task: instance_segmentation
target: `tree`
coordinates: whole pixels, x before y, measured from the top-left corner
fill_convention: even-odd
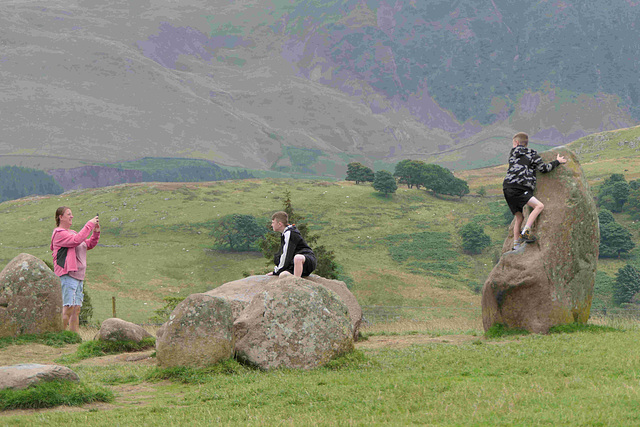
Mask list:
[[[485,197],[487,193],[486,188],[483,186],[482,186],[475,192],[481,197]]]
[[[397,189],[397,184],[395,179],[389,171],[382,170],[375,173],[375,179],[374,177],[373,187],[375,190],[385,194],[395,193]]]
[[[422,169],[425,165],[425,163],[421,161],[411,160],[407,159],[398,163],[395,168],[394,177],[398,178],[399,182],[407,185],[408,188],[412,188],[414,185],[418,188],[420,188],[421,182],[421,173]]]
[[[420,183],[427,189],[431,190],[437,194],[445,194],[448,185],[448,181],[454,177],[449,170],[435,164],[423,164],[420,169]]]
[[[616,222],[611,222],[600,226],[600,238],[599,257],[604,258],[619,257],[623,253],[627,253],[636,246],[631,239],[631,234],[621,225]]]
[[[241,252],[242,251],[248,251],[255,248],[255,243],[265,235],[267,230],[264,226],[259,224],[256,218],[250,215],[231,214],[225,216],[218,221],[214,228],[210,233],[218,244],[229,247],[231,251]]]
[[[628,264],[621,268],[620,268],[616,274],[616,279],[613,288],[613,302],[618,305],[630,302],[634,296],[640,291],[640,273],[631,265]]]
[[[337,279],[339,266],[335,259],[335,253],[324,246],[318,243],[318,235],[313,234],[308,231],[308,225],[305,221],[304,217],[294,212],[291,199],[291,195],[289,191],[285,191],[282,210],[287,212],[290,224],[295,224],[303,237],[312,249],[316,257],[317,265],[314,273],[328,279]],[[278,252],[280,245],[280,234],[272,231],[267,234],[257,243],[264,257],[273,263],[274,255]]]
[[[636,220],[640,220],[640,188],[636,188],[631,190],[628,197],[625,209],[632,219]]]
[[[483,227],[474,222],[469,222],[460,228],[459,233],[462,238],[462,245],[465,252],[472,254],[477,254],[481,253],[483,249],[491,244],[491,239],[484,231]]]
[[[598,214],[599,223],[601,227],[606,224],[612,223],[616,221],[613,215],[610,210],[603,208],[602,208]]]
[[[0,168],[0,203],[7,200],[11,200],[33,195],[61,194],[64,190],[56,180],[51,176],[42,171],[28,168],[13,166],[4,166]]]
[[[365,166],[358,162],[352,162],[347,165],[347,172],[346,181],[355,181],[357,185],[360,182],[372,182],[374,179],[374,174],[373,170]]]
[[[467,182],[459,178],[455,177],[454,176],[453,181],[450,182],[447,190],[444,194],[456,195],[461,198],[470,192]]]
[[[598,205],[614,212],[622,212],[623,207],[629,196],[630,189],[629,185],[625,180],[623,174],[612,174],[601,186],[598,193]]]

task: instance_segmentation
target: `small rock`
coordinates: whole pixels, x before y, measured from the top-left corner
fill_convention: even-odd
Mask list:
[[[128,322],[118,318],[111,318],[105,320],[101,325],[101,327],[95,338],[96,340],[107,341],[128,341],[139,342],[146,338],[153,336],[140,326],[130,322]]]
[[[10,366],[0,366],[0,390],[5,389],[13,389],[17,390],[24,389],[32,385],[44,382],[57,380],[78,382],[79,378],[77,374],[68,367],[56,365],[26,364],[21,364]]]

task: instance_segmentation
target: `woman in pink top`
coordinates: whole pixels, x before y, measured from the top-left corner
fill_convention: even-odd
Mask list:
[[[57,208],[55,216],[57,227],[53,230],[50,248],[52,252],[54,267],[54,273],[60,277],[62,287],[63,303],[63,324],[65,328],[77,333],[79,329],[79,316],[84,297],[83,288],[83,282],[86,270],[86,252],[96,246],[99,240],[100,232],[100,226],[97,216],[88,221],[79,233],[71,229],[73,216],[71,210],[64,206]]]

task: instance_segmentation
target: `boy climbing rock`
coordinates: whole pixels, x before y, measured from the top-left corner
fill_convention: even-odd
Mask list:
[[[503,183],[503,191],[505,199],[516,220],[514,226],[514,243],[513,250],[518,249],[522,243],[531,243],[536,241],[536,237],[531,234],[531,228],[534,222],[544,208],[544,204],[533,196],[536,185],[536,172],[548,173],[559,165],[567,162],[566,158],[558,154],[556,159],[546,165],[535,150],[528,148],[528,134],[521,132],[514,135],[509,160],[508,170]],[[524,218],[522,209],[526,205],[530,206],[532,210],[522,231],[520,229]]]
[[[276,265],[273,272],[268,273],[268,275],[280,275],[281,277],[292,274],[298,277],[304,277],[309,275],[315,270],[317,263],[315,256],[311,248],[307,244],[298,230],[294,225],[289,225],[288,220],[288,214],[283,211],[272,214],[272,229],[277,232],[282,233],[280,249],[274,257],[274,261]]]

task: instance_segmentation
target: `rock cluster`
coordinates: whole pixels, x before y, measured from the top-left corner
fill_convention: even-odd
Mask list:
[[[484,284],[482,298],[483,323],[486,331],[495,324],[502,324],[511,328],[521,328],[537,333],[547,333],[551,326],[575,322],[586,323],[589,317],[599,248],[599,228],[596,208],[592,195],[577,158],[570,150],[560,147],[542,154],[543,161],[548,162],[556,158],[558,152],[570,161],[547,174],[538,174],[538,183],[535,195],[546,207],[534,225],[533,234],[538,236],[538,242],[524,245],[518,250],[512,252],[513,240],[513,222],[504,244],[501,257]]]
[[[11,337],[23,334],[39,334],[49,332],[58,332],[63,330],[62,319],[62,297],[60,280],[43,261],[29,254],[21,253],[8,263],[0,273],[0,337]]]
[[[178,305],[171,314],[168,322],[158,331],[156,344],[158,364],[163,367],[176,366],[206,366],[231,357],[235,354],[238,359],[262,369],[288,368],[301,369],[311,369],[322,365],[338,355],[351,351],[362,320],[362,311],[355,298],[342,282],[326,279],[313,275],[306,278],[259,276],[253,276],[225,284],[209,292],[191,295]]]

